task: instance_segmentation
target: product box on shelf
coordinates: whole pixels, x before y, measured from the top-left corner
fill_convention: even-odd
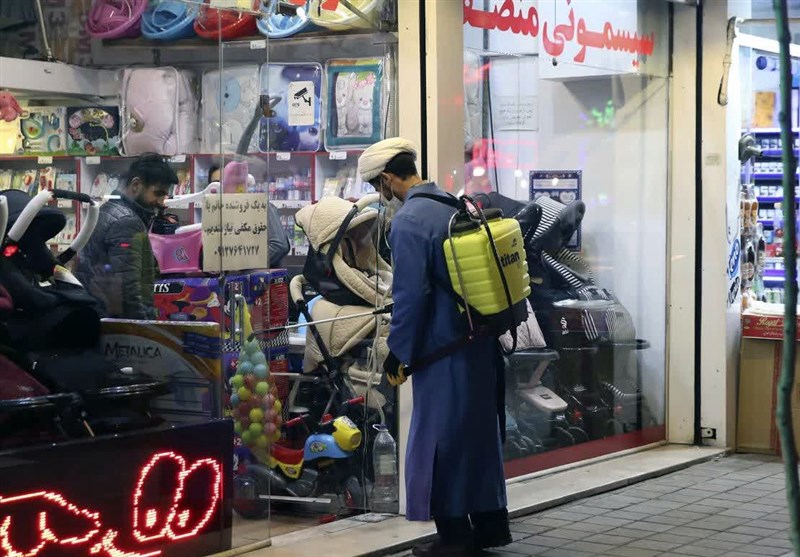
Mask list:
[[[222,372],[221,349],[218,323],[178,323],[105,319],[101,323],[101,347],[107,359],[122,367],[128,366],[166,382],[171,386],[170,393],[155,400],[154,409],[157,414],[173,422],[195,421],[199,418],[211,419],[222,416],[222,405],[218,395]]]
[[[66,150],[66,107],[33,107],[27,109],[28,115],[20,119],[20,140],[17,150],[19,154],[64,154]]]
[[[241,295],[248,307],[252,329],[262,343],[262,347],[288,345],[285,331],[265,333],[265,329],[284,326],[288,319],[288,282],[285,268],[272,270],[260,270],[226,276],[224,280],[214,277],[194,277],[159,279],[154,286],[154,303],[160,320],[171,321],[206,321],[223,323],[225,336],[231,343],[230,332],[234,323],[230,309],[235,307],[235,297]]]
[[[67,107],[67,114],[68,129],[67,148],[68,153],[76,155],[97,155],[110,156],[117,155],[120,141],[120,118],[118,106],[101,106],[99,107]]]
[[[763,315],[744,313],[742,315],[742,337],[747,338],[777,340],[783,340],[783,327],[784,319],[782,315]],[[798,327],[798,331],[797,340],[800,341],[800,315],[797,319]]]
[[[260,70],[261,94],[270,97],[272,115],[261,119],[260,123],[259,150],[263,152],[290,151],[318,151],[322,143],[321,100],[322,66],[318,64],[263,64]]]

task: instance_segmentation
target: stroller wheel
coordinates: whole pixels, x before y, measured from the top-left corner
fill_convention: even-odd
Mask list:
[[[576,441],[572,434],[567,430],[557,426],[554,430],[556,440],[559,447],[567,447],[575,445]]]
[[[588,442],[589,438],[588,434],[582,428],[575,426],[571,426],[568,430],[574,439],[576,444]]]
[[[249,474],[242,474],[234,477],[234,495],[233,510],[243,518],[250,520],[261,518],[266,513],[269,508],[269,501],[259,498],[258,482]]]
[[[368,505],[365,499],[365,493],[358,479],[354,476],[350,476],[344,481],[342,493],[343,509],[344,511],[366,509]]]

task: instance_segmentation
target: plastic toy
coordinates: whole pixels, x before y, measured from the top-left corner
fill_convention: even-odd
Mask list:
[[[30,108],[20,121],[21,140],[18,150],[20,154],[24,153],[37,154],[45,153],[52,154],[60,154],[66,151],[66,107],[39,107]]]
[[[194,22],[199,10],[199,5],[192,5],[176,0],[160,0],[156,5],[148,9],[142,16],[142,33],[145,38],[153,40],[176,40],[195,36]]]
[[[350,418],[343,415],[335,418],[327,414],[313,429],[308,426],[314,420],[306,415],[287,421],[283,427],[288,430],[303,425],[310,433],[301,448],[295,449],[276,442],[271,446],[268,459],[247,465],[245,472],[235,477],[235,494],[234,509],[244,518],[258,518],[267,508],[266,501],[260,499],[259,495],[286,496],[303,498],[329,496],[332,512],[357,508],[363,503],[363,489],[353,470],[350,460],[362,443],[362,433]],[[363,404],[363,396],[344,402],[344,407]],[[253,439],[254,434],[245,439],[244,433],[242,441],[245,446]],[[260,447],[253,451],[257,456]],[[255,439],[257,444],[263,436]]]
[[[277,392],[274,384],[270,380],[267,359],[256,340],[247,341],[240,352],[235,374],[229,379],[232,393],[230,399],[235,433],[240,436],[242,444],[266,461],[269,446],[280,439],[280,427],[282,423],[282,404],[277,398]]]
[[[209,7],[210,1],[206,0],[194,22],[194,31],[202,38],[216,40],[229,40],[254,35],[257,31],[256,19],[254,15],[243,13],[233,10],[220,10]],[[252,5],[253,12],[259,10],[260,0],[253,0]]]
[[[106,107],[73,107],[67,108],[67,120],[68,126],[67,149],[70,154],[105,155],[112,156],[118,154],[118,148],[120,140],[120,124],[119,111],[117,107],[108,106]]]
[[[309,17],[314,24],[334,30],[340,31],[358,28],[368,28],[373,25],[377,9],[382,3],[378,0],[351,0],[353,5],[362,14],[366,15],[367,19],[352,11],[343,3],[337,1],[335,9],[330,9],[331,2],[327,0],[311,0],[309,7]]]
[[[91,37],[101,39],[114,39],[138,37],[141,33],[141,18],[148,4],[148,0],[95,0],[87,15],[86,29]]]
[[[23,115],[24,112],[13,95],[8,92],[0,92],[0,118],[7,122],[12,122],[19,117]]]

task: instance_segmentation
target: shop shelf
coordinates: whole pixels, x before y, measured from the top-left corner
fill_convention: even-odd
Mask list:
[[[775,157],[782,155],[783,151],[783,149],[763,149],[762,151],[762,155],[766,156]],[[794,148],[795,155],[796,154],[800,153],[800,149],[796,148]]]
[[[399,41],[395,32],[380,32],[365,30],[339,33],[324,32],[316,33],[304,33],[283,39],[267,39],[263,36],[223,43],[225,64],[244,62],[276,60],[283,62],[304,61],[320,59],[322,54],[335,52],[337,57],[358,57],[385,54],[385,50]],[[217,63],[220,58],[219,43],[197,39],[190,39],[166,43],[138,39],[104,40],[95,39],[91,40],[92,58],[94,64],[117,66],[135,64],[176,65],[206,63]]]
[[[782,180],[784,174],[780,173],[755,173],[751,175],[753,180]],[[798,176],[798,174],[795,175]]]
[[[308,200],[271,200],[274,206],[279,209],[299,209],[306,206],[311,204],[312,202]]]
[[[772,228],[773,226],[773,220],[771,219],[759,219],[758,222],[763,226],[766,228]]]
[[[761,203],[783,203],[783,196],[757,196],[757,200]],[[796,202],[800,201],[800,196],[796,196],[795,199]]]
[[[751,133],[760,134],[777,134],[781,133],[781,128],[755,128],[751,130],[750,129]],[[797,134],[800,130],[800,128],[793,128],[791,133]]]

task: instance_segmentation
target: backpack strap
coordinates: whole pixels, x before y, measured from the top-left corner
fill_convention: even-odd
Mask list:
[[[476,330],[461,337],[419,358],[412,361],[407,368],[407,374],[413,373],[413,371],[425,368],[442,359],[458,351],[471,342],[478,336],[482,336],[486,334],[485,328],[479,325]],[[449,206],[455,209],[459,208],[461,201],[453,195],[446,192],[446,196],[444,196],[420,192],[422,193],[415,193],[413,197],[430,199]],[[448,293],[457,305],[465,305],[463,298],[457,294],[451,285],[444,283],[434,276],[432,280],[438,287]]]

